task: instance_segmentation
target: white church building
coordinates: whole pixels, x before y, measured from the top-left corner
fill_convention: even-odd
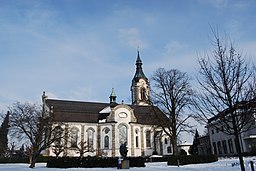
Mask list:
[[[150,156],[155,152],[159,155],[171,155],[172,153],[169,137],[167,137],[161,128],[161,120],[168,119],[160,109],[154,106],[150,105],[150,84],[142,69],[142,63],[139,52],[138,53],[136,64],[136,71],[131,83],[131,92],[132,104],[120,104],[116,103],[116,96],[113,88],[109,98],[110,99],[109,103],[90,102],[53,99],[48,98],[44,93],[42,97],[45,115],[51,118],[52,127],[59,127],[64,133],[66,138],[59,142],[55,142],[47,151],[47,155],[51,156],[55,156],[54,149],[54,144],[63,144],[63,149],[58,156],[79,156],[78,148],[81,143],[85,141],[88,146],[88,151],[82,156],[95,156],[116,157],[120,156],[119,147],[126,142],[127,144],[128,152],[127,156],[133,157],[140,156]]]

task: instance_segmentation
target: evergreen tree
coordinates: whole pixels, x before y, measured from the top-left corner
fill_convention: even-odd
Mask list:
[[[198,155],[198,151],[199,139],[199,135],[197,129],[196,130],[194,138],[193,143],[190,147],[189,152],[191,155]]]
[[[8,139],[7,135],[8,136],[9,120],[9,113],[8,111],[1,125],[0,130],[0,156],[3,156],[7,150],[8,146]]]

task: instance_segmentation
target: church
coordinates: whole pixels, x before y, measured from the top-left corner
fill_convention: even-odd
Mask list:
[[[52,146],[46,150],[47,155],[52,156],[56,156],[56,147],[62,147],[58,151],[58,156],[88,156],[111,157],[119,157],[120,155],[119,149],[122,144],[126,144],[128,150],[127,157],[146,156],[151,156],[152,154],[165,155],[172,155],[172,150],[169,137],[165,134],[160,125],[161,121],[168,119],[159,108],[150,104],[150,86],[149,81],[143,72],[142,65],[143,64],[138,50],[136,62],[136,71],[131,83],[131,92],[132,104],[117,103],[116,100],[117,97],[113,88],[109,98],[109,103],[89,102],[52,99],[48,98],[44,92],[42,96],[44,114],[51,118],[52,128],[59,128],[66,137],[62,140],[54,142]],[[86,150],[81,153],[80,149],[86,147]]]

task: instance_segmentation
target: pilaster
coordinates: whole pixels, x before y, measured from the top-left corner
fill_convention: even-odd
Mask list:
[[[99,125],[97,125],[97,141],[96,139],[97,143],[96,141],[97,147],[96,152],[96,156],[99,156],[101,152],[101,126]]]
[[[145,148],[144,141],[144,129],[142,125],[140,129],[141,131],[141,156],[145,156],[145,151],[144,146]]]
[[[134,126],[135,125],[131,124],[131,156],[134,156],[135,154],[135,153],[134,150],[135,152],[134,147]]]
[[[115,157],[116,155],[116,146],[115,139],[116,141],[115,130],[115,124],[112,124],[112,157]]]

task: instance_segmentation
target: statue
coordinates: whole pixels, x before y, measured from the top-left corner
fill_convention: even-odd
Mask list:
[[[125,143],[121,145],[119,150],[122,157],[125,158],[127,157],[127,153],[128,151],[126,146],[127,144],[125,141]]]

